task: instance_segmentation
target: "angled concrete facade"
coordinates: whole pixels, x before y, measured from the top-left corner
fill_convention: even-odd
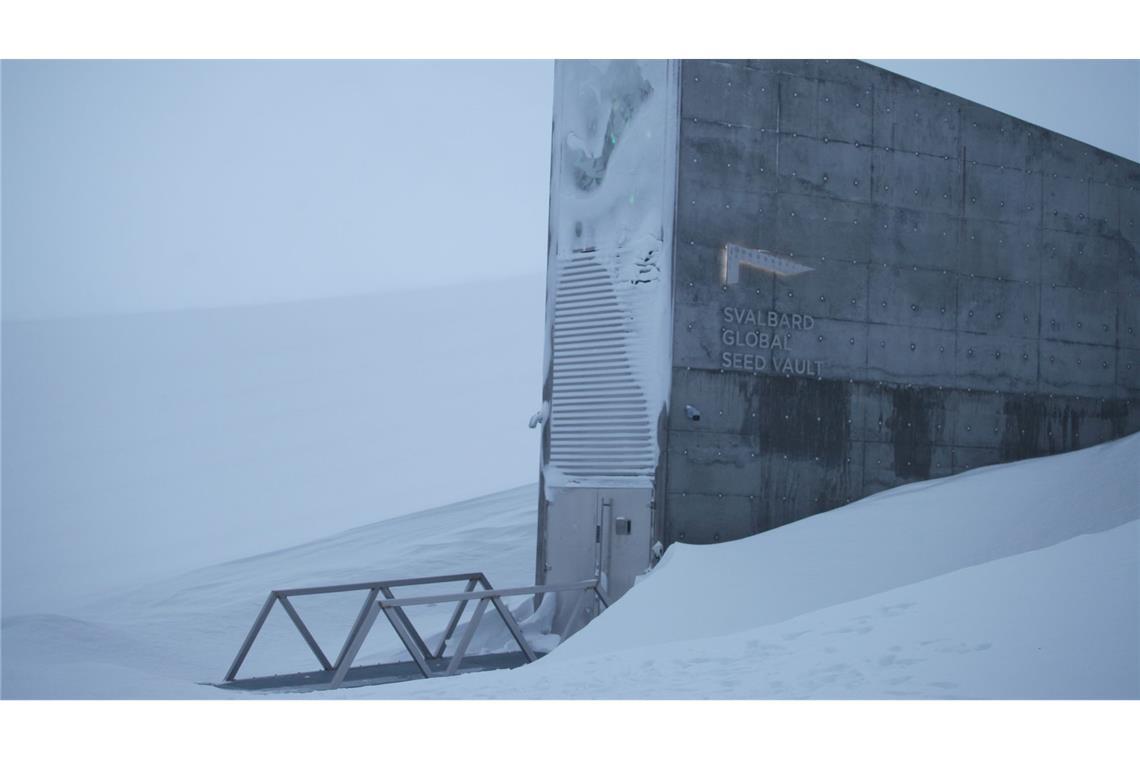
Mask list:
[[[765,531],[895,486],[993,464],[1077,449],[1140,431],[1140,165],[961,98],[858,61],[558,62],[556,85],[538,568],[539,582],[569,581],[600,573],[616,597],[672,542],[715,543]],[[603,335],[585,294],[608,316]],[[654,190],[634,180],[660,176],[665,186]]]
[[[673,378],[664,481],[662,540],[701,543],[733,539],[799,519],[906,482],[948,475],[979,466],[1081,448],[1140,430],[1140,165],[859,61],[683,61],[681,82],[675,247]],[[811,269],[790,277],[741,266],[737,282],[727,285],[716,262],[728,243],[769,251]],[[802,315],[812,328],[786,330],[753,324],[748,314]],[[787,346],[755,350],[743,345],[783,332]],[[684,414],[686,404],[702,411],[698,421]]]

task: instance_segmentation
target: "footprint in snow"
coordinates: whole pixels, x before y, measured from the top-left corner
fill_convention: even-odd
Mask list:
[[[880,614],[885,617],[893,617],[901,614],[910,608],[915,606],[915,603],[900,603],[898,604],[890,605],[880,608]]]

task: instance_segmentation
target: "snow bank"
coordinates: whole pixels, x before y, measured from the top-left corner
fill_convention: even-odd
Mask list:
[[[985,469],[885,492],[837,510],[737,542],[708,546],[674,545],[657,568],[599,618],[537,663],[513,670],[275,698],[665,698],[688,697],[765,698],[1140,698],[1140,434],[1079,452]],[[162,697],[239,698],[243,696],[196,683],[220,677],[269,588],[484,568],[497,586],[529,583],[532,571],[535,485],[372,525],[300,546],[214,567],[100,600],[74,616],[30,615],[3,619],[3,696],[8,697]],[[248,663],[250,675],[311,669],[312,657],[282,614],[274,612]],[[298,605],[326,651],[336,649],[360,602],[351,599],[319,609]],[[360,661],[378,661],[400,652],[395,636],[378,626]],[[422,630],[441,629],[451,607],[416,610]],[[527,626],[541,635],[541,608]]]
[[[877,494],[837,510],[735,542],[702,546],[674,544],[653,572],[601,618],[557,650],[565,657],[731,633],[769,624],[995,560],[1048,547],[1078,536],[1109,530],[1140,518],[1140,434],[1121,440],[1062,455],[982,468],[944,479],[913,484]],[[1136,595],[1118,601],[1136,610]]]
[[[455,683],[409,682],[354,696],[387,696],[411,698],[810,698],[1135,699],[1140,697],[1140,631],[1137,624],[1138,522],[1132,521],[1104,532],[1080,536],[1053,546],[970,567],[917,583],[727,635],[675,640],[632,649],[615,649],[595,630],[590,654],[571,655],[568,647],[528,667],[513,671],[460,676]]]

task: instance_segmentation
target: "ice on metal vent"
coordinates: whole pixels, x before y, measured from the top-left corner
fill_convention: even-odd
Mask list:
[[[592,253],[568,258],[561,262],[555,294],[553,329],[553,377],[550,420],[550,461],[567,475],[580,478],[643,476],[651,474],[656,464],[654,441],[656,412],[650,413],[646,396],[637,378],[630,356],[638,351],[631,343],[633,317],[629,306],[614,288],[610,271]]]

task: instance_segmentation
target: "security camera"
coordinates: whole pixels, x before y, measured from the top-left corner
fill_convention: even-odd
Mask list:
[[[700,420],[701,414],[699,410],[695,407],[691,405],[685,405],[685,413],[687,417],[691,420],[695,422]]]

